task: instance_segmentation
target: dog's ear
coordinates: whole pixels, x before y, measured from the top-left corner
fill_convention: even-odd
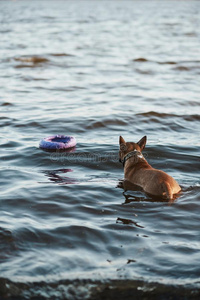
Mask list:
[[[140,146],[141,150],[142,151],[145,147],[147,139],[147,138],[145,135],[144,137],[136,143]]]
[[[126,143],[123,137],[121,135],[119,138],[119,144],[121,145],[122,144],[126,144]]]

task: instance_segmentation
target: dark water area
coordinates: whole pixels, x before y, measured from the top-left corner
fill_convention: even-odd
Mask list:
[[[200,67],[199,1],[78,1],[0,1],[0,183],[0,299],[134,299],[186,299],[200,299],[200,184],[199,173]],[[125,192],[121,187],[123,176],[123,167],[118,161],[118,142],[119,134],[129,141],[137,142],[145,134],[148,139],[144,155],[152,166],[166,171],[178,181],[182,188],[182,194],[172,203],[153,200],[139,190]],[[70,152],[49,152],[39,149],[39,140],[55,134],[73,135],[77,141],[76,149]]]

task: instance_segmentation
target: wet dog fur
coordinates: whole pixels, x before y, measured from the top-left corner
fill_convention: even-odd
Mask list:
[[[146,160],[142,154],[146,144],[147,138],[145,135],[138,143],[130,142],[126,142],[121,135],[119,138],[120,151],[119,149],[119,161],[123,163],[124,167],[124,180],[129,182],[134,185],[141,187],[147,194],[164,199],[169,200],[173,200],[174,196],[179,193],[181,189],[179,185],[174,178],[169,175],[163,171],[153,168]]]

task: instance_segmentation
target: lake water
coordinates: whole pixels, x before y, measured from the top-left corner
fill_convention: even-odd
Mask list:
[[[0,1],[0,123],[1,127],[0,144],[0,299],[132,299],[133,294],[142,299],[148,295],[149,299],[168,299],[176,294],[176,299],[199,299],[200,275],[200,162],[199,158],[200,84],[200,31],[200,1]],[[120,186],[123,176],[123,167],[118,161],[118,142],[119,134],[129,141],[137,142],[145,134],[148,139],[144,154],[150,164],[169,173],[178,181],[182,188],[182,194],[171,204],[160,201],[154,202],[141,191],[124,191]],[[75,135],[78,147],[71,152],[63,153],[42,151],[39,147],[39,140],[54,134]]]

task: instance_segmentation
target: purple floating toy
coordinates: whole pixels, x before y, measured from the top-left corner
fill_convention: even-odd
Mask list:
[[[60,149],[66,149],[71,148],[76,146],[76,140],[75,138],[71,136],[59,135],[54,135],[56,136],[51,136],[43,139],[40,141],[39,146],[40,148],[53,150]]]

